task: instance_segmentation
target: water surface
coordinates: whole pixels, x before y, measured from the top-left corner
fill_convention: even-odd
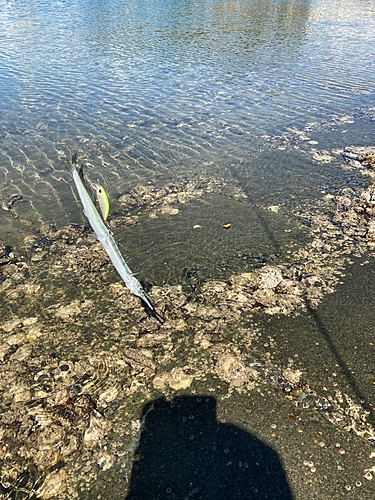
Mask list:
[[[147,182],[155,184],[181,176],[186,179],[194,172],[223,177],[246,188],[253,205],[265,200],[271,205],[285,203],[296,197],[301,201],[318,197],[322,188],[343,182],[335,165],[323,168],[307,156],[295,156],[295,148],[287,148],[287,153],[270,152],[270,139],[286,134],[291,128],[301,132],[310,124],[315,124],[311,134],[303,134],[304,149],[335,147],[352,143],[368,145],[373,137],[372,120],[367,113],[373,102],[374,83],[373,44],[374,7],[372,2],[314,2],[302,1],[224,2],[220,1],[38,2],[21,6],[10,2],[1,2],[0,24],[2,33],[0,51],[1,63],[0,176],[1,196],[18,193],[24,197],[25,219],[32,224],[31,228],[19,226],[5,214],[8,242],[17,241],[44,223],[64,224],[83,221],[79,205],[72,201],[69,176],[63,170],[58,158],[78,149],[87,164],[92,178],[104,181],[114,208],[118,197],[135,185]],[[334,117],[338,119],[348,116],[355,123],[322,130],[322,126]],[[317,144],[308,144],[307,136]]]

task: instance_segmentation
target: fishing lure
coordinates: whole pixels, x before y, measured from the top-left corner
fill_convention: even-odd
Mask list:
[[[109,214],[109,203],[108,198],[105,191],[103,187],[98,184],[92,184],[92,186],[95,192],[96,197],[104,222],[107,218]]]

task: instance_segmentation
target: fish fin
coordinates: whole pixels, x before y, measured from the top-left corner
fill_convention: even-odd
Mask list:
[[[88,233],[87,236],[91,239],[97,240],[98,239],[96,233],[94,232],[90,232],[92,233]]]
[[[64,165],[70,173],[74,173],[73,172],[76,167],[78,156],[78,151],[77,151],[72,154],[71,161],[69,162],[70,161],[66,159],[62,159],[62,161]]]
[[[92,185],[91,183],[86,181],[83,170],[84,164],[81,164],[81,165],[78,170],[78,174],[84,186],[92,201],[95,203],[95,194],[93,188],[92,190]]]
[[[84,164],[81,164],[81,165],[78,170],[78,174],[85,188],[93,203],[95,204],[97,203],[96,198],[95,192],[93,188],[93,186],[91,182],[87,182],[83,171]]]
[[[83,169],[83,165],[82,163],[78,170],[78,174],[82,182],[85,186],[86,188],[86,183],[84,177]]]

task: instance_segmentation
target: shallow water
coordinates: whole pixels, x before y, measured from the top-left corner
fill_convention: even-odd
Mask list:
[[[137,431],[144,403],[162,397],[174,399],[174,388],[153,388],[146,357],[122,373],[115,361],[122,348],[147,347],[142,338],[149,326],[137,301],[112,286],[119,278],[80,229],[72,239],[72,251],[54,243],[50,223],[60,230],[71,224],[87,224],[71,178],[60,160],[78,150],[89,180],[102,182],[109,196],[114,235],[130,266],[151,293],[168,296],[168,285],[181,285],[181,293],[171,286],[174,315],[189,326],[173,326],[166,347],[151,344],[157,373],[179,366],[195,376],[193,386],[184,395],[205,394],[218,403],[218,421],[240,427],[279,453],[294,498],[335,498],[350,491],[353,498],[372,498],[371,482],[362,477],[371,464],[355,438],[306,412],[299,420],[284,395],[262,386],[240,392],[211,372],[207,347],[197,348],[209,325],[194,304],[213,306],[201,286],[270,265],[321,274],[324,285],[318,299],[310,294],[294,315],[255,313],[224,320],[211,344],[264,364],[269,362],[281,372],[288,366],[303,370],[303,381],[333,399],[339,389],[364,408],[373,408],[373,344],[371,287],[372,249],[343,232],[341,236],[324,235],[313,223],[320,214],[334,220],[332,197],[351,187],[352,198],[369,184],[363,169],[348,163],[341,152],[348,146],[374,146],[374,81],[375,8],[372,1],[221,1],[36,1],[26,5],[0,0],[0,100],[0,241],[17,255],[17,278],[2,276],[1,340],[0,353],[17,376],[17,385],[2,388],[4,413],[20,390],[37,395],[45,377],[53,382],[43,387],[44,395],[62,388],[60,366],[71,363],[65,386],[75,388],[68,400],[86,426],[90,405],[96,405],[113,426],[112,440],[83,454],[76,466],[66,451],[67,494],[91,499],[125,494],[130,483],[131,457],[139,438]],[[155,196],[167,188],[178,196],[127,205],[123,197],[139,186],[156,189]],[[42,484],[44,466],[50,476],[61,472],[41,451],[39,472],[27,472],[35,483],[30,498]],[[313,439],[326,439],[329,446],[342,436],[348,441],[349,457],[332,458],[338,447],[323,452]],[[318,474],[298,472],[314,446],[322,466]],[[86,404],[82,403],[76,380],[90,372]],[[23,341],[35,358],[20,367],[16,364]],[[17,320],[25,317],[42,325],[36,333]],[[318,233],[326,245],[321,255],[312,253]],[[336,239],[342,247],[326,257],[327,242]],[[115,387],[119,397],[106,403],[105,390]],[[332,484],[325,486],[324,468],[331,468]],[[276,419],[281,437],[270,428],[270,414]],[[80,253],[88,259],[93,248],[99,262],[79,260]],[[343,255],[357,254],[353,271]],[[257,403],[253,413],[248,413],[248,397]],[[48,396],[43,403],[45,411],[54,412]],[[8,474],[23,487],[14,467]],[[190,493],[175,490],[171,498]],[[187,305],[176,304],[185,293]],[[196,405],[194,398],[180,404]],[[23,197],[11,203],[12,194]]]
[[[1,6],[1,91],[2,109],[0,127],[0,175],[1,197],[20,192],[28,208],[20,209],[35,230],[43,223],[63,224],[83,220],[79,205],[73,203],[70,191],[71,181],[57,158],[78,149],[93,180],[99,179],[106,185],[114,209],[116,198],[137,184],[190,176],[193,172],[222,177],[246,187],[251,203],[259,204],[264,198],[271,204],[287,203],[294,196],[301,202],[318,198],[321,190],[342,180],[334,166],[322,169],[306,158],[296,157],[286,143],[288,154],[269,152],[271,139],[286,134],[291,127],[301,132],[305,149],[335,147],[343,144],[368,145],[373,137],[372,120],[366,114],[373,103],[373,63],[372,56],[374,12],[372,2],[212,2],[74,2],[39,2],[21,7],[5,1]],[[14,242],[31,231],[15,223]],[[302,134],[305,127],[313,123],[311,139],[319,144],[309,145],[310,130]],[[322,127],[334,117],[338,123]],[[339,122],[349,114],[349,124]],[[12,232],[10,228],[7,235],[12,244]]]

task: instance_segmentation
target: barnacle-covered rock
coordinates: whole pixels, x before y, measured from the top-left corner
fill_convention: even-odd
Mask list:
[[[69,319],[73,316],[75,316],[81,313],[83,309],[89,308],[92,304],[92,301],[88,300],[84,301],[74,300],[69,304],[65,305],[57,304],[50,306],[46,311],[53,314],[58,318],[65,320]]]
[[[370,168],[375,168],[375,152],[368,152],[370,153],[365,153],[363,156],[363,160],[369,167]]]
[[[154,332],[156,333],[145,334],[140,337],[137,342],[137,346],[140,347],[149,348],[157,346],[161,346],[164,348],[171,349],[173,346],[170,335],[165,332]]]
[[[55,471],[47,475],[41,487],[37,490],[36,495],[37,493],[38,498],[45,500],[49,499],[57,495],[62,493],[65,487],[67,477],[65,471],[63,470]]]
[[[296,385],[299,383],[302,373],[300,370],[293,370],[289,368],[288,367],[285,371],[284,369],[283,375],[287,381],[288,380],[292,385]]]
[[[35,446],[37,450],[44,451],[48,451],[60,445],[64,437],[64,429],[60,426],[55,424],[51,424],[46,426],[43,431],[39,432],[36,437]]]
[[[83,440],[84,444],[87,448],[91,449],[99,445],[100,446],[102,441],[106,435],[110,432],[111,428],[110,422],[106,419],[98,412],[95,409],[90,416],[89,426],[86,430],[84,434]]]
[[[287,314],[302,306],[304,295],[313,306],[312,298],[320,299],[331,287],[330,260],[336,258],[335,247],[354,239],[370,244],[374,241],[375,188],[370,186],[364,191],[342,190],[324,201],[331,213],[310,215],[312,240],[309,246],[273,265],[260,260],[258,268],[249,267],[247,272],[232,276],[226,281],[195,282],[194,287],[183,285],[153,286],[151,292],[159,317],[148,318],[139,299],[130,293],[121,281],[114,283],[109,259],[99,244],[90,240],[82,226],[71,226],[58,231],[50,227],[42,229],[37,239],[30,238],[23,263],[7,249],[0,247],[0,293],[8,315],[2,315],[0,330],[0,460],[6,460],[14,484],[29,466],[48,476],[38,490],[39,499],[62,494],[73,498],[82,485],[96,480],[98,471],[105,471],[117,464],[117,456],[128,457],[126,436],[135,430],[139,433],[142,423],[135,415],[156,389],[168,397],[177,390],[197,390],[192,380],[221,379],[225,384],[223,389],[250,390],[256,381],[283,392],[302,408],[315,408],[335,425],[373,442],[375,434],[366,421],[366,412],[354,407],[342,396],[340,403],[348,404],[345,410],[331,401],[318,396],[301,381],[301,372],[293,368],[277,368],[270,353],[262,354],[263,348],[256,351],[261,363],[254,363],[252,348],[260,332],[248,325],[253,321],[249,312]],[[216,188],[215,183],[205,182],[203,189],[194,181],[161,188],[139,187],[122,200],[122,210],[130,213],[112,221],[112,227],[133,224],[144,217],[139,209],[167,215],[183,208],[177,206]],[[350,161],[359,161],[352,151]],[[115,432],[106,440],[112,425]],[[243,326],[236,328],[244,317]],[[2,264],[2,254],[8,260]],[[129,429],[132,421],[138,425]]]
[[[31,355],[32,351],[32,347],[28,344],[25,344],[21,346],[10,356],[10,361],[22,361],[26,359]]]
[[[181,368],[175,367],[177,368],[173,368],[170,374],[168,381],[170,387],[175,390],[186,389],[190,386],[193,380],[193,376],[186,373],[185,373],[183,369]]]
[[[107,404],[115,400],[119,395],[119,388],[115,386],[113,386],[108,388],[99,395],[98,402],[99,405]]]
[[[215,372],[221,379],[235,388],[242,388],[251,381],[258,378],[258,372],[251,367],[247,367],[241,359],[230,352],[223,352],[218,357],[215,366]]]
[[[11,260],[4,244],[0,242],[0,265],[8,263]]]
[[[168,373],[163,373],[156,375],[153,380],[153,386],[158,390],[162,390],[168,383],[170,376],[170,374]]]

